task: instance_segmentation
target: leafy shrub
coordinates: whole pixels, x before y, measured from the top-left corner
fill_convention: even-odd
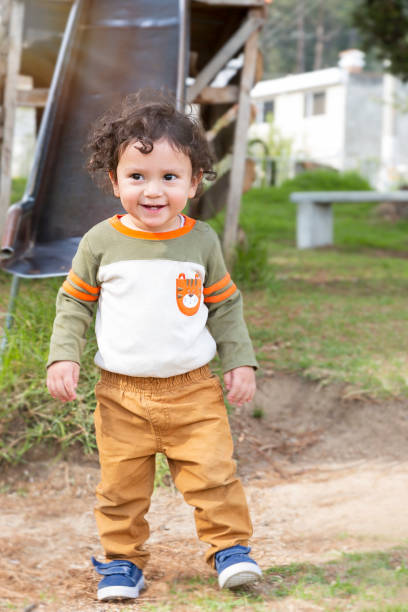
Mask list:
[[[355,171],[338,172],[334,170],[320,169],[307,171],[297,175],[293,179],[289,179],[283,182],[280,188],[281,194],[289,194],[290,192],[309,191],[358,191],[371,190],[372,188],[368,181],[357,172]]]
[[[258,241],[252,235],[248,240],[247,244],[243,245],[239,245],[236,249],[236,253],[233,271],[233,278],[239,287],[249,289],[256,289],[265,288],[272,279],[272,272],[270,264],[268,262],[268,254],[267,243]]]

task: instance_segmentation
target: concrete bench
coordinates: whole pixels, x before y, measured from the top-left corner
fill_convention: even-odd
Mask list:
[[[297,204],[296,240],[298,249],[303,249],[333,245],[333,215],[332,204],[347,202],[359,203],[368,202],[395,202],[408,201],[408,191],[380,192],[370,191],[310,192],[293,192],[290,196],[291,201]]]

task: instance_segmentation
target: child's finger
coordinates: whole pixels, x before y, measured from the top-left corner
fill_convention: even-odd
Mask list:
[[[49,389],[50,393],[54,399],[58,399],[62,401],[66,401],[66,393],[65,386],[59,381],[55,381],[49,385]]]
[[[65,389],[69,395],[71,395],[75,392],[76,384],[73,370],[65,375],[63,380]]]
[[[228,401],[240,405],[246,401],[247,393],[245,387],[238,383],[236,383],[231,389],[231,390],[227,396]]]
[[[72,397],[72,388],[73,382],[71,377],[71,382],[63,376],[56,376],[50,375],[47,380],[47,386],[52,397],[61,401],[68,401],[75,398]]]
[[[255,392],[254,384],[246,382],[237,381],[227,396],[228,402],[235,403],[239,406],[252,400]]]

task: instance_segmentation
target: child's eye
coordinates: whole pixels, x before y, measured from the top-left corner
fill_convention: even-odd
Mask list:
[[[142,180],[144,176],[139,173],[133,173],[131,176],[132,179],[138,181]]]
[[[177,178],[175,174],[169,173],[168,173],[164,175],[164,180],[167,181],[171,181],[176,179]]]

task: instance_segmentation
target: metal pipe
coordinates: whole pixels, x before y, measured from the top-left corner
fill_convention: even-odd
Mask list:
[[[48,95],[47,100],[38,135],[33,164],[21,204],[24,209],[31,208],[35,199],[35,192],[39,185],[41,172],[43,168],[45,156],[45,152],[48,145],[51,132],[51,127],[55,117],[57,102],[61,89],[60,84],[68,63],[67,60],[72,48],[74,36],[83,6],[83,0],[76,0],[70,11],[59,51]]]

